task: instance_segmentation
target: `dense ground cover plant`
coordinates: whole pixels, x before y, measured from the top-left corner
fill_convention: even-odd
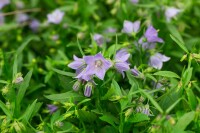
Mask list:
[[[200,132],[200,101],[199,97],[200,93],[200,69],[199,65],[200,59],[200,52],[198,22],[200,18],[200,2],[196,0],[157,0],[153,1],[149,0],[48,0],[0,0],[0,86],[1,90],[0,101],[0,130],[2,133],[13,132],[41,132],[47,133],[58,132],[74,132],[127,133],[132,132],[136,133],[145,132],[159,133],[188,132]]]

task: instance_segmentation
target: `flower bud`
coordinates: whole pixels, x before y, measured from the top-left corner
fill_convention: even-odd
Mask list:
[[[19,83],[23,82],[24,79],[23,78],[21,73],[17,73],[16,76],[12,82],[16,84],[21,84]]]
[[[2,90],[0,91],[2,91],[2,95],[6,95],[7,94],[9,89],[8,85],[4,86]]]
[[[62,127],[64,125],[63,122],[57,121],[55,122],[55,126],[60,127]]]
[[[133,110],[134,109],[130,108],[125,112],[125,117],[129,117],[133,112]]]
[[[76,91],[78,91],[80,87],[81,83],[81,82],[82,81],[78,80],[74,83],[73,88],[73,90]]]
[[[181,62],[187,58],[187,54],[186,54],[181,58],[180,62],[181,60]]]
[[[88,82],[85,86],[84,94],[86,97],[90,97],[91,95],[92,90],[93,86],[94,85],[90,82]]]

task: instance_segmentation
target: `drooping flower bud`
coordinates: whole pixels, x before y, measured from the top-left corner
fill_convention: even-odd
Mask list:
[[[86,97],[90,97],[92,92],[93,84],[90,82],[88,82],[85,86],[84,94]]]
[[[74,83],[73,88],[73,90],[76,91],[78,91],[80,87],[81,83],[81,82],[82,81],[78,80]]]

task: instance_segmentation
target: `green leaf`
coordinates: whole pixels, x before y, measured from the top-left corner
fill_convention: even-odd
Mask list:
[[[151,102],[160,113],[163,113],[163,111],[159,104],[155,101],[153,97],[143,90],[141,89],[138,90],[145,95]]]
[[[186,113],[180,118],[179,119],[177,123],[174,127],[174,131],[172,132],[176,133],[181,131],[185,131],[184,130],[193,120],[195,116],[195,112],[193,111]]]
[[[69,91],[69,92],[58,94],[56,94],[45,96],[47,98],[54,101],[67,101],[71,99],[73,99],[77,101],[83,100],[85,98],[83,96],[75,92]]]
[[[119,122],[117,118],[116,118],[110,114],[104,114],[103,116],[99,117],[101,120],[106,122],[110,124],[117,129],[116,125],[114,124]]]
[[[70,72],[66,72],[55,68],[52,68],[53,71],[59,74],[71,77],[75,77],[75,74]]]
[[[187,84],[188,86],[189,81],[191,80],[193,68],[189,68],[183,73],[182,80],[184,81],[182,81],[184,88]]]
[[[119,96],[122,96],[122,93],[120,87],[117,82],[113,79],[112,81],[111,88],[114,88],[115,89],[115,93]]]
[[[77,104],[78,106],[86,102],[91,101],[91,99],[87,98],[81,101]]]
[[[7,116],[11,119],[12,119],[12,115],[10,111],[2,101],[0,99],[0,107]]]
[[[167,25],[167,26],[171,34],[175,37],[182,43],[184,43],[183,39],[180,34],[176,27],[174,25],[170,24]]]
[[[32,75],[33,70],[30,70],[24,78],[24,80],[20,86],[19,90],[17,94],[15,104],[14,113],[14,117],[19,117],[20,113],[21,106],[20,105],[22,104],[20,104],[22,100],[29,85],[30,80]]]
[[[34,40],[38,40],[40,39],[36,36],[30,36],[24,41],[25,42],[21,44],[23,45],[19,45],[21,46],[17,49],[16,54],[17,55],[19,55],[23,50],[29,43],[30,41]]]
[[[0,80],[0,83],[3,84],[8,84],[8,82],[4,80]]]
[[[85,122],[94,122],[97,118],[95,114],[91,112],[83,110],[77,110],[79,119]]]
[[[14,80],[15,76],[17,73],[18,60],[17,55],[16,55],[14,59],[13,70],[13,78]]]
[[[16,29],[19,25],[15,23],[7,23],[9,24],[5,24],[1,25],[0,31],[2,32],[3,31],[8,31],[14,29]]]
[[[22,100],[29,85],[30,80],[32,75],[33,70],[30,70],[24,78],[24,80],[21,85],[18,92],[17,97],[17,101],[18,105],[17,103],[18,106],[21,102],[21,100]]]
[[[171,40],[174,40],[179,46],[179,47],[187,53],[189,53],[189,52],[185,46],[184,42],[183,42],[176,37],[172,35],[169,36],[173,39]]]
[[[17,50],[15,55],[13,67],[13,79],[14,77],[17,73],[18,59],[18,55],[21,54],[24,49],[29,43],[30,41],[34,40],[38,40],[40,39],[36,36],[29,36],[22,44],[21,46],[20,44],[20,46]]]
[[[78,37],[77,39],[77,44],[81,54],[82,54],[83,57],[85,55],[83,51],[79,42]]]
[[[154,75],[161,76],[171,78],[180,78],[176,73],[169,71],[159,71],[153,74]]]
[[[189,105],[192,110],[195,110],[197,105],[197,102],[196,97],[191,89],[192,88],[188,88],[187,90],[186,88],[186,91],[188,99]]]
[[[150,120],[150,118],[146,115],[142,113],[137,113],[132,115],[128,118],[127,122],[134,123],[145,121]]]
[[[168,114],[179,102],[183,99],[181,98],[180,98],[172,104],[166,111],[166,114]]]
[[[37,100],[37,99],[29,106],[28,107],[25,112],[23,116],[23,121],[27,123],[28,123],[28,122],[32,116],[34,110]]]

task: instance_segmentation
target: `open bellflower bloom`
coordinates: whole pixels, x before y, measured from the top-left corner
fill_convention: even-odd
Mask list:
[[[52,104],[47,104],[47,107],[50,113],[51,114],[55,112],[57,112],[55,111],[59,108],[58,107]]]
[[[0,9],[1,9],[5,6],[9,4],[10,4],[10,0],[0,0]]]
[[[179,13],[180,13],[180,9],[178,9],[174,7],[170,7],[168,8],[167,8],[165,12],[165,16],[168,22],[173,18]]]
[[[57,9],[58,10],[56,10],[50,14],[47,15],[48,21],[50,23],[58,24],[62,21],[64,14],[65,13],[61,11]]]
[[[86,66],[85,71],[83,71],[76,77],[78,78],[82,77],[84,75],[96,75],[99,79],[103,80],[106,72],[112,65],[112,63],[108,60],[107,60],[103,57],[101,53],[99,53],[94,56],[85,56],[84,59],[85,63],[86,61],[87,67]]]
[[[129,35],[133,33],[137,33],[139,31],[140,25],[140,21],[130,22],[132,21],[125,20],[123,24],[123,27],[122,32],[129,34]]]
[[[124,71],[126,71],[130,69],[129,66],[131,64],[127,63],[127,61],[130,56],[130,55],[127,51],[126,49],[122,49],[118,51],[117,52],[115,56],[115,60],[114,58],[115,62],[114,66],[117,70],[118,71],[122,74],[122,75],[124,79]]]
[[[154,54],[154,55],[150,57],[149,64],[151,66],[156,69],[160,69],[159,70],[162,68],[163,64],[163,62],[166,62],[170,60],[170,57],[168,57],[159,53],[158,53]]]
[[[104,43],[104,37],[100,34],[94,34],[93,38],[94,40],[97,44],[97,45],[101,47]]]
[[[158,33],[156,29],[152,26],[152,25],[148,27],[145,33],[145,35],[144,35],[147,40],[147,42],[151,43],[155,43],[158,42],[163,43],[163,40],[162,39],[158,37]]]
[[[92,75],[82,74],[85,72],[86,64],[84,60],[85,59],[79,58],[74,55],[74,57],[73,55],[74,61],[69,64],[68,63],[68,67],[72,68],[72,69],[76,70],[76,75],[78,76],[79,74],[79,77],[76,77],[81,80],[82,80],[82,79],[87,81],[90,80],[90,76]],[[82,73],[81,75],[80,77],[80,73]]]

